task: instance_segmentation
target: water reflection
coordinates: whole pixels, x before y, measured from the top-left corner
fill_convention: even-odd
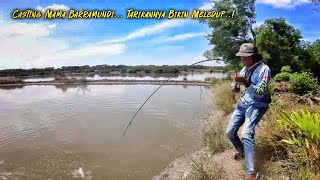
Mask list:
[[[71,90],[69,89],[76,89],[76,92],[82,91],[83,94],[87,93],[85,92],[90,92],[90,88],[87,87],[89,86],[84,84],[72,85],[60,84],[58,85],[54,85],[56,88],[57,89],[61,90],[64,94],[65,93],[69,90],[67,89]]]
[[[218,78],[222,78],[227,77],[226,73],[219,72],[215,72],[211,73],[205,72],[200,73],[200,72],[195,73],[193,72],[187,72],[189,73],[183,72],[185,73],[175,73],[177,74],[171,73],[149,73],[151,74],[137,73],[133,74],[131,73],[127,73],[119,74],[121,73],[109,74],[99,74],[81,75],[77,74],[68,76],[71,78],[75,78],[80,79],[85,77],[88,80],[102,80],[106,79],[121,80],[167,80],[167,78],[172,77],[171,81],[172,80],[176,80],[180,81],[185,79],[185,78],[190,81],[190,80],[199,81],[205,81],[206,78],[214,77]],[[27,78],[23,80],[27,82],[44,81],[51,81],[55,79],[53,78],[42,78],[38,77],[40,78]]]
[[[24,88],[24,85],[12,85],[8,86],[0,86],[0,89],[3,90],[7,90],[20,89]]]

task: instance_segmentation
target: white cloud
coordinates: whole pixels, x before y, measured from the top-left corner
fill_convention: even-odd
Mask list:
[[[0,30],[0,61],[2,65],[1,68],[30,68],[35,67],[60,66],[65,64],[67,59],[68,61],[76,63],[78,59],[97,56],[108,57],[120,54],[125,51],[125,44],[92,44],[76,49],[71,49],[68,41],[53,39],[49,34],[56,28],[56,24],[47,25],[43,24],[23,23],[14,23],[10,22],[5,24]]]
[[[170,37],[167,38],[159,41],[160,43],[165,42],[170,42],[175,41],[184,40],[196,37],[203,36],[206,34],[204,33],[184,33],[186,34],[181,34]]]
[[[54,5],[44,7],[40,6],[36,6],[38,7],[36,8],[38,11],[42,11],[43,12],[49,9],[55,11],[59,10],[68,11],[70,8],[65,5],[61,4],[52,4]]]
[[[88,45],[84,47],[76,49],[69,49],[62,51],[58,52],[50,57],[46,57],[45,59],[67,60],[69,59],[82,58],[88,57],[101,56],[107,57],[117,55],[124,53],[125,49],[125,45],[123,44],[107,44],[103,45],[91,44],[93,45]]]
[[[118,38],[101,42],[102,43],[120,43],[135,39],[147,36],[156,34],[164,31],[164,30],[180,26],[186,23],[188,21],[186,20],[168,20],[157,24],[149,26],[144,27],[134,31],[126,36],[122,38]]]
[[[121,43],[136,39],[160,33],[168,29],[169,29],[181,26],[189,22],[192,22],[192,20],[188,19],[182,19],[184,20],[178,19],[171,19],[173,20],[168,20],[152,25],[143,27],[134,31],[130,33],[124,37],[117,38],[105,41],[100,42],[103,43],[107,43],[105,44],[112,43]],[[206,3],[202,5],[202,6],[197,9],[201,10],[210,10],[214,4],[214,2],[209,2],[211,3]]]
[[[310,0],[257,0],[257,3],[272,5],[273,7],[280,8],[288,9],[291,8],[304,4],[310,3]]]
[[[205,10],[203,11],[208,10],[209,10],[213,9],[214,3],[215,2],[208,2],[210,3],[205,3],[199,8],[197,9],[201,10]]]
[[[0,37],[14,37],[19,36],[38,37],[45,37],[49,36],[51,29],[55,28],[57,26],[54,24],[52,24],[48,26],[43,24],[36,24],[18,23],[14,23],[10,24],[4,24],[0,30]]]

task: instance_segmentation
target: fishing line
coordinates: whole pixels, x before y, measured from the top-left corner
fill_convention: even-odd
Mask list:
[[[124,137],[125,135],[125,134],[129,127],[132,123],[134,119],[138,113],[149,99],[157,92],[160,88],[172,78],[176,75],[175,74],[170,77],[157,88],[144,102],[136,112],[135,114],[130,121],[127,126],[123,134]],[[188,66],[186,67],[191,67],[191,66],[205,62],[212,61],[221,61],[221,59],[209,59],[205,60],[199,61],[195,63]]]
[[[201,102],[201,97],[202,93],[201,84],[200,86],[200,100]]]

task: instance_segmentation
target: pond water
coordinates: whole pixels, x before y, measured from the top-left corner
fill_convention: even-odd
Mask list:
[[[173,78],[170,80],[181,80],[181,81],[185,78],[187,78],[187,80],[203,81],[207,78],[214,77],[218,78],[222,78],[227,77],[227,73],[220,73],[216,72],[212,73],[208,73],[204,72],[206,73],[197,73],[177,74],[127,74],[117,74],[113,75],[109,74],[103,75],[95,75],[86,77],[87,80],[102,80],[106,79],[119,80],[166,80],[171,76],[173,75]],[[41,77],[37,78],[25,78],[24,80],[25,82],[46,81],[51,81],[55,79],[53,78],[49,77],[45,77],[39,78]],[[79,79],[82,76],[72,76]]]
[[[212,95],[210,89],[197,86],[163,86],[145,105],[136,117],[124,137],[123,132],[131,118],[145,100],[158,86],[150,85],[104,85],[70,86],[61,85],[53,86],[46,86],[7,87],[0,90],[0,176],[9,179],[105,179],[149,179],[161,171],[174,159],[198,149],[201,144],[201,127],[203,119],[212,108]]]

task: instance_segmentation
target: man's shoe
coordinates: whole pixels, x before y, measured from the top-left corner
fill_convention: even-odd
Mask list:
[[[247,175],[245,179],[246,180],[258,180],[260,177],[259,173],[254,174],[256,175]]]
[[[244,154],[242,154],[238,152],[234,155],[234,159],[237,161],[243,160],[245,158]]]
[[[246,175],[245,180],[255,180],[255,175]]]

